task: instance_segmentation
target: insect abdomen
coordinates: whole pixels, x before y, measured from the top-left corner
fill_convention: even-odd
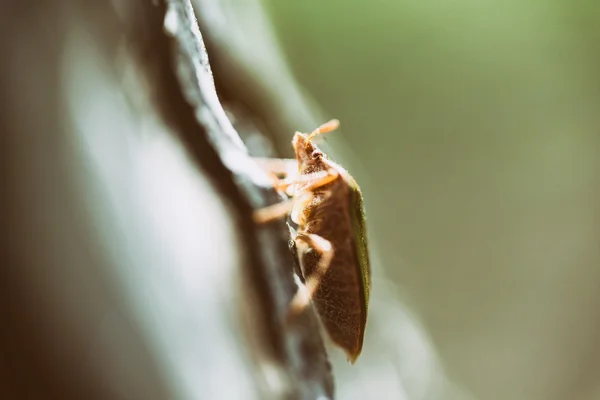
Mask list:
[[[313,297],[313,301],[332,340],[345,350],[352,362],[361,352],[366,316],[366,308],[363,284],[355,243],[352,210],[349,204],[350,191],[345,181],[341,178],[324,188],[320,195],[329,196],[321,202],[307,209],[307,231],[318,235],[331,242],[334,253],[332,261],[327,271],[323,277]],[[319,253],[314,250],[305,254],[301,262],[304,275],[308,276],[313,272],[320,258]]]

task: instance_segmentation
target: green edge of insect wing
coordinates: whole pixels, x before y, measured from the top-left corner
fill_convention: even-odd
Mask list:
[[[366,227],[366,217],[364,207],[362,194],[354,179],[349,178],[350,196],[350,206],[351,210],[352,226],[354,234],[356,252],[359,264],[362,281],[364,294],[364,303],[365,311],[367,311],[369,302],[371,282],[371,272]]]

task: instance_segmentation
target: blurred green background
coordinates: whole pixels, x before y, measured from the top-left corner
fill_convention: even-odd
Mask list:
[[[370,232],[380,256],[374,272],[396,284],[398,295],[421,320],[450,379],[478,399],[529,400],[600,399],[600,51],[600,6],[597,2],[531,1],[480,2],[464,0],[452,1],[263,0],[278,36],[279,42],[298,81],[330,117],[340,118],[343,130],[326,138],[332,148],[338,140],[346,143],[345,165],[357,177],[365,193]]]

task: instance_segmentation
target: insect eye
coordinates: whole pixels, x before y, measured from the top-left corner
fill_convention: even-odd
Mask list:
[[[322,153],[320,151],[316,150],[314,151],[313,151],[311,155],[313,159],[317,159],[321,157],[322,155]]]

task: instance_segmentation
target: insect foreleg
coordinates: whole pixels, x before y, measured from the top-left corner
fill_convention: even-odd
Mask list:
[[[295,238],[296,244],[299,251],[299,257],[302,261],[303,254],[311,249],[321,254],[320,258],[315,269],[310,275],[305,277],[305,281],[304,286],[300,288],[292,300],[290,306],[290,316],[296,315],[304,309],[309,303],[320,282],[330,266],[334,254],[334,250],[330,242],[319,235],[299,232]]]
[[[306,174],[294,179],[288,179],[280,181],[277,185],[277,187],[286,191],[290,195],[296,194],[295,192],[301,193],[303,192],[310,191],[333,181],[338,175],[336,170],[324,170],[317,172]]]
[[[292,220],[297,223],[299,222],[299,215],[296,214],[312,201],[313,197],[312,191],[329,183],[336,179],[339,175],[337,171],[332,169],[325,171],[321,171],[310,174],[304,175],[292,182],[286,183],[290,185],[297,184],[298,186],[299,194],[292,198],[276,204],[259,209],[254,211],[253,216],[256,223],[265,223],[282,218],[294,211],[292,215]],[[282,184],[276,183],[275,187],[280,188]]]
[[[301,183],[305,182],[305,185],[299,187],[300,190],[305,191],[311,191],[323,186],[324,186],[338,178],[339,174],[336,170],[332,169],[328,169],[330,170],[321,171],[306,175],[303,176],[296,181],[297,183]]]
[[[297,160],[293,159],[272,158],[268,158],[254,157],[253,159],[263,170],[276,175],[281,176],[285,178],[297,175],[298,171],[298,164]]]
[[[290,196],[295,195],[297,190],[301,192],[307,190],[301,185],[311,185],[315,182],[319,182],[320,185],[323,185],[320,182],[324,181],[329,184],[331,173],[328,171],[320,171],[296,177],[292,177],[285,179],[280,180],[274,183],[274,187],[279,190],[283,191]]]

